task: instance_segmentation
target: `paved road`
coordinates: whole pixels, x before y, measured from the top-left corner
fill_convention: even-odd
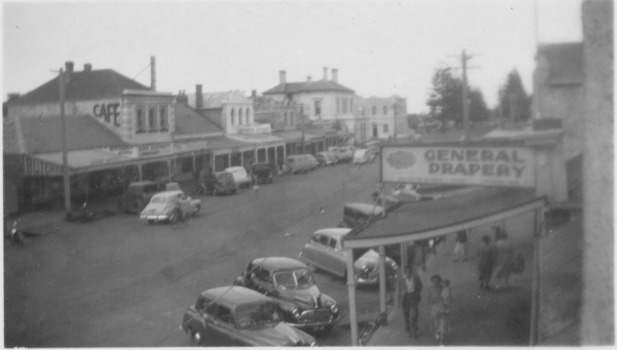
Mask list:
[[[114,347],[187,346],[189,338],[177,329],[183,313],[202,290],[231,283],[251,259],[260,256],[284,256],[295,257],[315,229],[336,226],[341,219],[343,204],[351,200],[367,201],[378,180],[378,162],[371,165],[358,168],[346,164],[317,170],[306,175],[287,176],[277,179],[274,185],[264,185],[256,196],[248,189],[234,196],[216,197],[202,197],[203,206],[201,215],[183,224],[167,225],[145,225],[133,216],[117,216],[89,224],[62,224],[57,232],[30,241],[24,250],[5,246],[5,347]],[[339,301],[346,314],[348,309],[345,281],[323,273],[316,273],[316,281],[324,293],[329,294]],[[330,336],[317,336],[322,345],[350,345],[348,321],[343,320]],[[359,289],[358,298],[361,318],[378,309],[377,289]]]

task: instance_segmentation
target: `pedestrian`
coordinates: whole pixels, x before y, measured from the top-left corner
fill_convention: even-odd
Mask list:
[[[254,196],[255,194],[256,196],[259,191],[259,186],[257,176],[253,173],[251,173],[251,179]]]
[[[445,333],[445,311],[443,299],[442,297],[443,289],[442,279],[440,275],[436,274],[431,277],[431,285],[428,291],[428,301],[430,305],[430,311],[432,319],[435,332],[435,336],[437,340],[442,341]]]
[[[506,231],[498,227],[496,230],[500,233],[496,235],[500,238],[495,242],[497,256],[495,272],[495,279],[497,282],[495,289],[505,288],[508,287],[509,276],[510,276],[512,267],[514,263],[514,249]]]
[[[418,307],[421,297],[421,292],[423,288],[423,285],[418,275],[414,270],[413,265],[405,266],[405,271],[400,280],[399,287],[399,297],[398,303],[401,305],[405,322],[406,332],[411,336],[417,339],[418,323],[419,312]]]
[[[489,283],[492,276],[493,268],[495,261],[495,251],[493,246],[492,246],[490,237],[487,235],[482,236],[482,245],[478,249],[477,256],[478,254],[478,268],[479,274],[480,288],[485,289],[489,289]]]
[[[519,249],[515,250],[514,255],[513,267],[510,274],[517,275],[519,280],[522,278],[522,274],[525,268],[525,260],[522,253]]]
[[[449,332],[450,331],[448,319],[449,315],[450,315],[451,309],[452,296],[450,286],[450,282],[448,279],[444,279],[443,284],[442,293],[441,293],[443,305],[444,305],[444,318],[445,326],[444,331]]]
[[[454,261],[457,262],[463,260],[461,261],[466,261],[467,257],[466,258],[466,253],[467,235],[466,230],[461,230],[457,232],[456,237],[454,251],[453,250],[454,257]]]

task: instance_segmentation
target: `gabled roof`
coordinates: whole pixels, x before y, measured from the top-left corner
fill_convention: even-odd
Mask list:
[[[179,135],[202,134],[222,133],[223,131],[222,127],[215,123],[192,108],[182,103],[175,103],[175,134]]]
[[[538,50],[538,56],[544,57],[548,66],[548,83],[551,85],[563,85],[582,84],[584,79],[583,66],[583,43],[578,42],[576,43],[566,43],[548,44],[540,46]]]
[[[326,91],[339,92],[354,93],[354,90],[351,89],[331,80],[319,80],[315,81],[298,82],[282,83],[264,92],[263,95],[274,94],[289,94],[311,92],[328,92]]]
[[[23,141],[23,149],[19,149],[21,153],[48,153],[57,152],[62,150],[61,132],[61,123],[60,116],[56,115],[54,116],[40,117],[21,117],[13,123],[19,123],[19,128],[15,128],[17,138],[21,137]],[[66,118],[67,151],[77,150],[108,146],[126,146],[127,144],[117,135],[112,131],[97,121],[92,116],[86,115],[71,115]]]
[[[92,100],[122,96],[123,89],[142,90],[150,90],[149,88],[110,69],[73,72],[69,83],[66,88],[66,99],[69,101]],[[57,77],[51,80],[10,103],[18,105],[47,103],[59,101],[59,78]]]
[[[229,103],[252,103],[252,101],[246,97],[243,93],[237,90],[232,91],[222,92],[216,92],[202,93],[203,99],[203,104],[202,108],[210,109],[213,108],[222,108],[224,104]],[[196,106],[196,97],[195,93],[187,94],[189,105]]]

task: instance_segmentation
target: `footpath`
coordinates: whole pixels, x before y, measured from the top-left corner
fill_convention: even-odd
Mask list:
[[[366,346],[425,346],[438,345],[433,327],[426,295],[431,275],[438,274],[450,281],[452,293],[452,306],[449,318],[450,330],[445,339],[445,345],[468,346],[529,346],[529,339],[532,280],[531,265],[533,254],[533,241],[532,234],[528,229],[529,217],[520,216],[508,220],[507,229],[515,249],[520,249],[526,259],[527,267],[521,276],[511,277],[509,288],[494,290],[483,290],[479,288],[475,255],[482,236],[490,233],[490,227],[475,228],[468,236],[467,261],[453,263],[454,235],[449,235],[445,242],[438,245],[436,254],[428,254],[426,271],[419,273],[424,286],[420,310],[418,339],[414,339],[406,333],[400,305],[393,305],[388,316],[388,324],[380,326],[367,341]]]

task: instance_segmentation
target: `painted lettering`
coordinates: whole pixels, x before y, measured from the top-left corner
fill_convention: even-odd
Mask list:
[[[512,168],[514,171],[517,178],[519,178],[521,177],[523,172],[525,168],[525,166],[521,166],[513,165]]]
[[[464,159],[464,151],[462,150],[457,150],[453,149],[452,151],[451,149],[451,157],[452,161],[463,161]]]
[[[433,162],[429,163],[429,172],[430,174],[434,174],[438,172],[440,170],[440,166],[439,163],[436,163]]]
[[[493,162],[493,154],[492,150],[485,150],[487,149],[483,150],[482,149],[481,154],[482,162]]]
[[[97,104],[93,106],[93,115],[102,120],[108,124],[112,124],[117,127],[121,126],[119,118],[120,114],[119,110],[120,104],[118,103],[111,103],[107,104]]]
[[[469,175],[473,176],[474,175],[479,172],[482,167],[479,164],[475,163],[471,163],[469,167]]]
[[[507,152],[503,150],[502,150],[498,152],[495,161],[498,162],[506,162],[506,163],[510,162],[510,157],[509,157]]]
[[[442,163],[442,173],[447,174],[451,174],[453,170],[453,165],[450,163]]]
[[[518,155],[518,151],[516,150],[514,150],[513,153],[513,162],[520,163],[525,163],[525,160],[523,159],[519,159]]]
[[[444,162],[449,160],[448,157],[448,150],[441,149],[437,151],[437,160],[440,161],[444,161]]]
[[[435,154],[434,150],[430,149],[425,152],[425,159],[427,159],[429,161],[434,161],[435,159]]]
[[[500,164],[498,165],[497,166],[497,176],[504,176],[508,177],[509,175],[509,169],[510,169],[508,165]]]
[[[463,163],[458,163],[454,171],[454,174],[468,175],[467,169]]]
[[[494,176],[495,174],[495,165],[493,164],[483,164],[482,169],[482,174],[485,176]]]
[[[466,150],[466,155],[467,161],[472,162],[477,162],[479,161],[478,156],[478,150],[476,149],[470,149]]]

